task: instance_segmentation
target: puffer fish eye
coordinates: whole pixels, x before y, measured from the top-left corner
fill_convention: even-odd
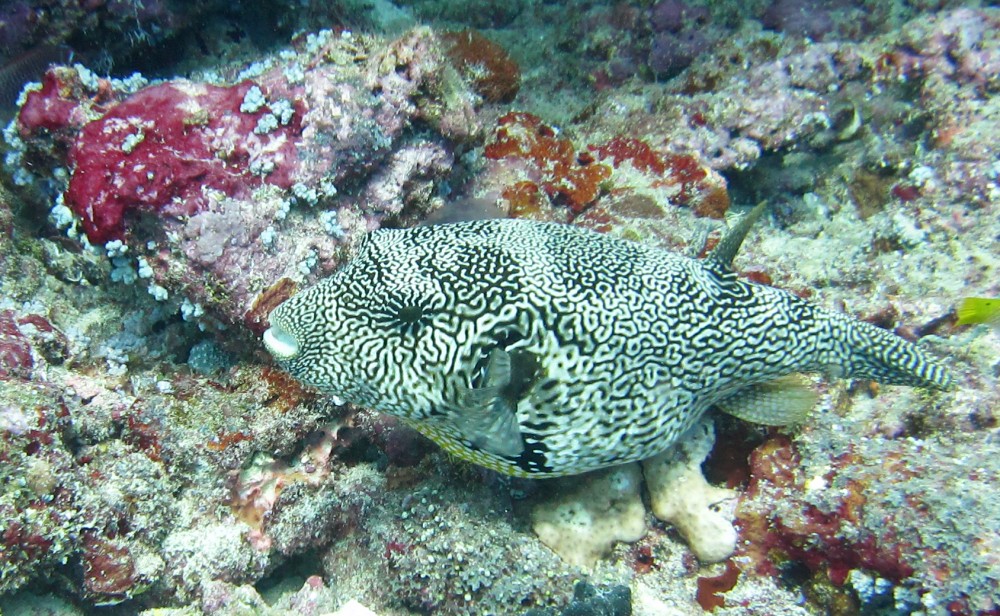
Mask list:
[[[397,330],[404,335],[411,336],[415,335],[426,326],[430,324],[433,318],[433,314],[428,308],[427,302],[420,302],[406,303],[394,300],[387,303],[384,315],[380,320],[382,324]]]

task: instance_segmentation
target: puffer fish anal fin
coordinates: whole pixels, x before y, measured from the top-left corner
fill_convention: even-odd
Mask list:
[[[761,202],[739,220],[720,241],[713,251],[704,261],[704,266],[708,269],[721,276],[732,274],[732,263],[749,231],[766,209],[766,202]]]
[[[484,375],[482,386],[477,388],[463,387],[459,395],[460,411],[451,418],[455,425],[474,446],[487,452],[503,456],[516,457],[524,451],[524,443],[516,416],[514,404],[503,395],[504,388],[511,383],[511,356],[503,349],[495,348],[490,353]]]
[[[729,397],[716,403],[720,410],[748,422],[770,426],[782,426],[801,423],[816,405],[819,395],[810,387],[807,379],[801,375],[794,374],[781,377],[768,382],[756,384],[741,390]]]

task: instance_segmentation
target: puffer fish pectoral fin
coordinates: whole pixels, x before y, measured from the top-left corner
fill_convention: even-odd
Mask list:
[[[490,354],[484,375],[482,387],[472,388],[462,388],[459,397],[460,411],[451,419],[468,440],[480,449],[498,455],[515,457],[524,451],[524,444],[513,403],[504,397],[503,390],[511,382],[511,357],[505,350],[496,347]]]
[[[459,394],[459,405],[464,408],[484,407],[490,404],[500,395],[502,391],[511,381],[512,365],[510,354],[502,348],[495,348],[490,352],[480,385],[476,387],[473,379],[473,386],[469,387],[461,386]]]
[[[768,382],[756,384],[740,391],[727,398],[716,403],[721,410],[740,419],[753,423],[771,426],[782,426],[802,422],[818,402],[818,395],[809,385],[808,380],[801,375],[788,375]]]
[[[475,447],[497,455],[515,457],[524,451],[524,443],[513,407],[505,400],[498,397],[490,407],[478,409],[466,409],[460,419],[456,418],[456,425]]]
[[[739,220],[732,228],[720,241],[711,254],[706,258],[704,263],[705,267],[718,274],[726,274],[731,273],[733,260],[738,252],[749,231],[766,209],[766,202],[761,202]]]
[[[510,354],[505,350],[498,347],[493,349],[489,354],[488,361],[485,371],[483,383],[484,388],[501,388],[506,386],[511,382],[512,366],[512,362]]]

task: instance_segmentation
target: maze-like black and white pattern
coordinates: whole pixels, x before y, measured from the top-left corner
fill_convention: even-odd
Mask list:
[[[298,379],[350,402],[401,417],[457,456],[508,474],[535,476],[566,475],[649,457],[671,446],[709,406],[752,386],[790,373],[818,371],[908,385],[947,387],[950,376],[917,347],[881,329],[820,308],[786,292],[741,280],[715,263],[700,261],[570,226],[515,220],[491,220],[373,232],[361,245],[355,258],[336,274],[282,304],[270,314],[272,330],[294,341],[295,353],[280,363]],[[504,393],[515,406],[525,448],[516,456],[500,456],[473,445],[474,435],[462,434],[463,393],[482,385],[490,352],[499,348],[509,353],[513,371]]]

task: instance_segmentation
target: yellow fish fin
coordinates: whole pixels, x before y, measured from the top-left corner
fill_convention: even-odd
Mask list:
[[[969,297],[961,300],[956,309],[956,313],[958,317],[956,324],[961,325],[987,323],[995,325],[1000,325],[1000,298],[985,298]]]

